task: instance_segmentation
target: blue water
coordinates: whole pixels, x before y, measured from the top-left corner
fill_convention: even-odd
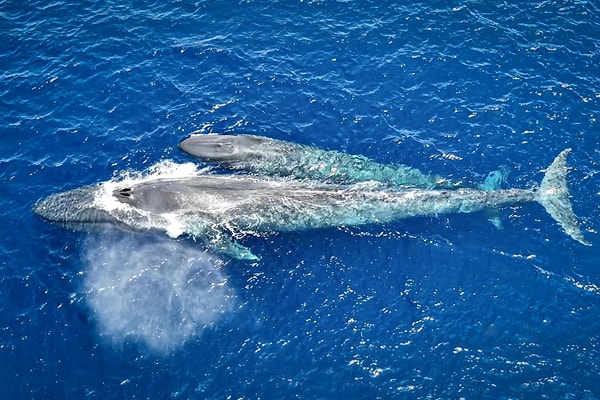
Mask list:
[[[600,221],[600,12],[597,1],[437,1],[408,3],[387,1],[190,2],[180,1],[8,1],[0,3],[0,214],[0,392],[3,399],[126,398],[555,398],[600,399],[600,242],[597,237]],[[200,243],[134,234],[88,234],[63,230],[40,221],[29,210],[37,200],[52,193],[109,179],[127,170],[142,171],[162,160],[190,162],[175,145],[196,129],[208,133],[250,133],[367,156],[380,162],[404,164],[473,185],[503,164],[510,170],[507,186],[528,188],[540,182],[543,170],[563,148],[573,147],[569,180],[575,210],[593,247],[585,247],[568,238],[541,207],[534,205],[502,210],[503,230],[496,230],[482,214],[413,219],[383,226],[292,233],[243,241],[263,258],[253,265],[205,253]]]

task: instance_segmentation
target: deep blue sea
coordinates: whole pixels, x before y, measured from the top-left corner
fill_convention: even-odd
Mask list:
[[[10,0],[0,2],[0,327],[0,398],[5,399],[227,399],[418,399],[543,398],[600,399],[600,115],[600,5],[596,0],[442,1],[138,1]],[[210,253],[190,238],[171,239],[140,233],[82,233],[51,226],[31,213],[32,204],[46,195],[148,169],[159,162],[193,163],[177,149],[178,142],[192,133],[248,133],[365,156],[382,163],[403,164],[476,186],[502,165],[510,171],[505,187],[532,188],[540,182],[543,170],[563,148],[571,147],[569,183],[574,207],[591,248],[572,241],[537,204],[501,210],[503,229],[498,230],[481,214],[417,218],[379,226],[288,233],[242,240],[263,258],[253,264]]]

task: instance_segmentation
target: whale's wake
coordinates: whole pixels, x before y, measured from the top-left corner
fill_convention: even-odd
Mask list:
[[[175,350],[188,340],[201,334],[203,330],[213,325],[234,308],[236,297],[234,290],[228,285],[227,278],[222,268],[225,263],[215,256],[209,255],[199,248],[183,242],[147,234],[133,234],[113,231],[89,235],[85,245],[85,261],[86,265],[84,283],[88,302],[98,326],[100,336],[117,345],[140,342],[150,350],[164,354]]]

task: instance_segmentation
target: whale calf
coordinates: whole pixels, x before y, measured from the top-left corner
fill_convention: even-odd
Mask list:
[[[261,136],[243,134],[233,135],[193,134],[179,144],[179,148],[184,152],[202,161],[215,162],[225,168],[250,172],[260,176],[277,176],[316,180],[322,182],[340,184],[351,184],[373,180],[394,187],[435,188],[455,188],[457,184],[441,176],[425,174],[417,169],[402,165],[390,165],[378,163],[364,156],[354,155],[273,139]]]
[[[568,168],[565,161],[571,149],[566,149],[558,155],[547,170],[538,190],[520,189],[492,190],[468,189],[447,190],[419,189],[395,189],[357,185],[336,185],[308,181],[263,179],[250,176],[206,174],[177,178],[157,178],[114,189],[107,182],[52,195],[34,204],[33,211],[43,219],[72,229],[93,230],[105,226],[114,226],[132,230],[161,230],[172,236],[184,234],[204,241],[209,248],[237,259],[256,260],[258,256],[236,241],[248,234],[258,235],[278,232],[381,223],[418,216],[434,216],[447,213],[468,213],[534,202],[540,203],[570,237],[586,246],[590,244],[584,237],[570,203],[566,180]]]

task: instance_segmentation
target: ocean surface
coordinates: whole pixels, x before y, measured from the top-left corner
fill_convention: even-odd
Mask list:
[[[600,399],[600,135],[600,7],[597,1],[558,0],[482,1],[136,1],[0,1],[0,398],[5,399],[227,399],[436,399],[525,398]],[[203,168],[177,149],[179,141],[193,133],[249,133],[368,157],[381,163],[406,165],[475,186],[503,165],[510,173],[504,187],[530,188],[540,183],[542,172],[563,149],[571,148],[569,179],[573,204],[591,248],[571,240],[538,204],[501,210],[503,229],[495,229],[483,213],[417,218],[389,224],[244,238],[240,241],[262,257],[257,263],[240,262],[208,251],[192,239],[128,232],[73,232],[45,223],[30,212],[36,201],[53,193],[160,168]]]

